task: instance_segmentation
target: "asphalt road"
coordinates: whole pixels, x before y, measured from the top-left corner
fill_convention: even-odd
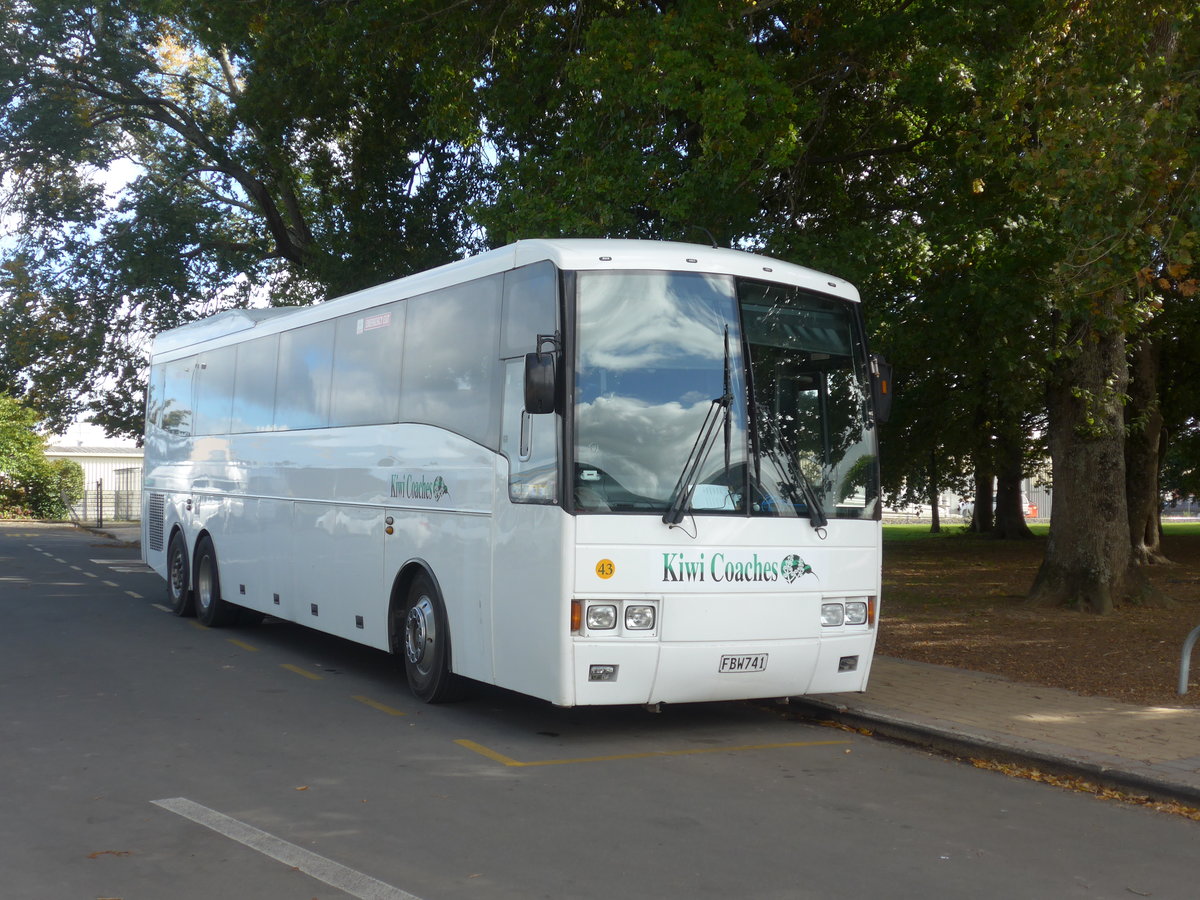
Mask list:
[[[1200,825],[1180,818],[1010,778],[908,748],[799,720],[784,707],[746,704],[679,705],[654,715],[640,708],[563,709],[482,686],[467,702],[431,708],[415,701],[387,655],[279,622],[212,631],[165,611],[163,581],[138,563],[136,550],[63,526],[2,523],[0,535],[0,899],[333,900],[340,898],[830,898],[892,897],[1053,898],[1193,898],[1197,893],[1194,859]]]

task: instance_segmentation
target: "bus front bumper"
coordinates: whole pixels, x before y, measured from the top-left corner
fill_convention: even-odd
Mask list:
[[[593,641],[579,638],[574,644],[574,705],[673,703],[797,696],[803,694],[863,691],[866,687],[875,640],[874,630],[808,639],[726,642]]]

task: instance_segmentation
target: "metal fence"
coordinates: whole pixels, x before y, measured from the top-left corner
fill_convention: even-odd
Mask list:
[[[141,468],[115,470],[112,484],[106,484],[103,478],[86,488],[80,501],[71,507],[71,516],[76,521],[103,526],[105,521],[138,521],[140,517],[140,488]]]

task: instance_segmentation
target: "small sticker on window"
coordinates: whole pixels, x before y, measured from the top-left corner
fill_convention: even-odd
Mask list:
[[[387,312],[358,319],[356,325],[356,333],[358,334],[390,326],[391,322],[391,313]]]

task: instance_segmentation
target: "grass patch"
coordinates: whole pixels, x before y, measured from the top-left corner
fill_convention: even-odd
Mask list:
[[[902,524],[886,524],[882,525],[884,542],[905,542],[927,540],[951,540],[955,539],[974,540],[991,540],[985,535],[980,535],[969,531],[965,524],[942,525],[940,533],[932,533],[928,523]],[[1030,523],[1030,529],[1035,536],[1044,537],[1049,533],[1049,522]],[[1196,533],[1200,535],[1200,524],[1198,524]]]
[[[1200,521],[1195,522],[1164,522],[1162,526],[1164,535],[1175,536],[1200,536]]]
[[[928,540],[963,539],[986,539],[986,535],[977,535],[967,530],[967,526],[963,524],[942,524],[940,533],[931,533],[929,523],[883,523],[883,540],[890,542],[902,542]],[[1162,524],[1164,536],[1187,536],[1200,537],[1200,520],[1196,521],[1169,521]],[[1044,537],[1049,534],[1049,521],[1029,523],[1030,530],[1035,536]]]

